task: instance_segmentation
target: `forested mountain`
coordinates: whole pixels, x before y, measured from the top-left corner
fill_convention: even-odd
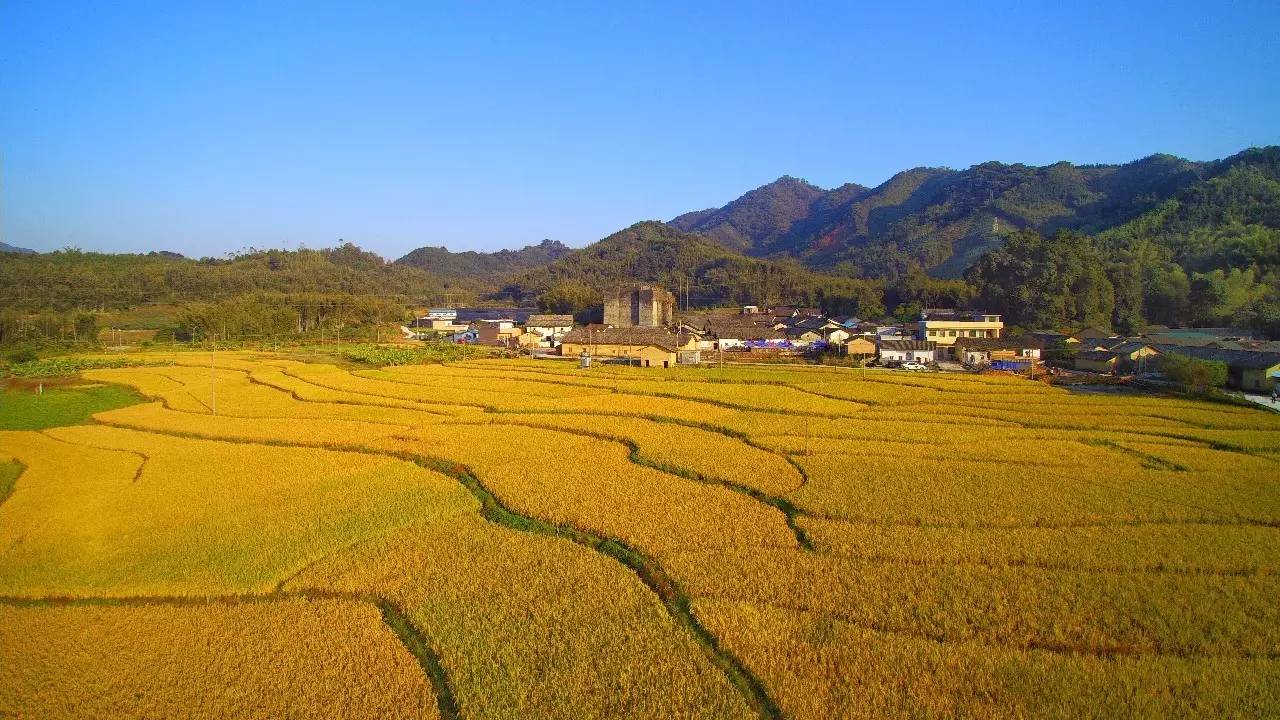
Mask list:
[[[722,208],[699,211],[679,216],[671,221],[671,225],[685,232],[695,231],[732,250],[756,256],[768,254],[768,249],[777,241],[797,234],[801,229],[795,226],[814,215],[814,203],[827,194],[822,189],[796,178],[785,176],[776,181],[751,191]]]
[[[1159,154],[1127,165],[1075,166],[1064,162],[1045,167],[988,163],[961,171],[924,167],[901,172],[875,189],[851,184],[828,191],[787,176],[720,208],[683,215],[668,223],[640,222],[577,251],[550,240],[515,251],[451,253],[443,248],[419,248],[392,264],[351,244],[320,250],[253,250],[225,259],[188,259],[170,252],[118,256],[69,250],[39,254],[6,253],[0,265],[0,307],[9,313],[59,312],[71,323],[75,314],[151,303],[202,304],[200,328],[239,322],[245,334],[346,323],[341,309],[355,307],[357,297],[378,300],[351,318],[386,317],[395,309],[449,295],[459,304],[484,299],[538,304],[549,310],[579,313],[599,305],[601,292],[619,283],[658,282],[674,292],[686,290],[690,305],[802,303],[875,318],[887,311],[907,320],[923,306],[982,306],[1027,329],[1098,325],[1130,333],[1148,324],[1249,326],[1280,338],[1280,146],[1247,150],[1222,161],[1199,163]]]
[[[601,292],[621,283],[656,282],[675,292],[687,287],[691,305],[802,303],[831,307],[833,312],[882,313],[882,287],[877,283],[815,273],[792,260],[770,261],[746,257],[696,234],[685,233],[659,221],[640,222],[580,250],[573,251],[552,264],[523,273],[506,284],[500,292],[519,302],[536,301],[543,308],[560,312],[582,312],[600,304]]]
[[[26,248],[14,246],[0,241],[0,253],[34,254],[36,251]]]
[[[999,247],[1006,235],[1022,228],[1048,234],[1064,228],[1094,233],[1123,224],[1158,206],[1178,191],[1212,175],[1241,156],[1214,163],[1197,163],[1166,155],[1155,155],[1124,165],[1074,165],[1065,161],[1044,167],[989,162],[963,170],[917,168],[901,172],[874,189],[852,184],[826,191],[789,176],[752,191],[720,209],[681,215],[670,224],[757,257],[787,254],[811,266],[864,277],[893,277],[919,267],[938,277],[957,277],[983,254]]]
[[[414,250],[395,261],[396,264],[417,267],[428,271],[438,277],[447,279],[476,281],[491,284],[495,284],[507,277],[520,272],[552,263],[571,251],[569,247],[555,240],[544,239],[540,244],[527,246],[519,250],[506,250],[490,253],[472,251],[450,252],[444,247],[422,247]]]
[[[982,257],[966,274],[987,307],[1008,314],[1013,321],[1037,328],[1078,323],[1108,326],[1124,331],[1140,328],[1144,323],[1226,325],[1255,328],[1273,337],[1280,337],[1280,146],[1246,151],[1204,169],[1205,179],[1185,187],[1134,220],[1092,236],[1064,231],[1045,238],[1030,230],[1016,233],[999,249]]]
[[[443,292],[472,293],[477,286],[472,282],[441,279],[419,268],[388,263],[379,256],[348,243],[337,248],[313,250],[254,250],[226,259],[187,259],[172,253],[108,254],[66,250],[40,254],[8,255],[0,266],[0,302],[14,310],[56,310],[125,308],[148,302],[206,301],[253,293],[376,295],[400,297],[412,303]]]

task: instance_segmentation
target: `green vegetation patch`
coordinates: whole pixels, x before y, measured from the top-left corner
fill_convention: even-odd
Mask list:
[[[0,430],[33,430],[84,423],[95,413],[141,403],[146,400],[132,389],[116,385],[94,385],[44,388],[43,393],[28,389],[7,389],[0,392]],[[0,496],[3,496],[5,470],[0,465]]]
[[[24,470],[24,466],[20,463],[16,461],[9,461],[7,462],[0,462],[0,503],[3,503],[13,491],[15,485],[18,478]]]
[[[73,375],[88,369],[115,368],[166,365],[172,363],[140,360],[131,358],[53,357],[18,363],[9,368],[12,376],[25,378],[44,377],[59,377]]]

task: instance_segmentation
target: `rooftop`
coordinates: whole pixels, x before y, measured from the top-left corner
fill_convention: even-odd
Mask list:
[[[676,335],[665,328],[635,327],[618,328],[600,327],[589,327],[571,330],[561,338],[561,342],[566,343],[587,345],[596,344],[642,346],[652,345],[674,351],[678,344]]]
[[[920,319],[924,321],[961,322],[987,322],[986,317],[994,318],[994,321],[1000,321],[1000,315],[978,310],[965,310],[934,308],[927,308],[921,311]]]
[[[1196,347],[1172,345],[1156,345],[1156,349],[1169,354],[1178,354],[1203,360],[1223,362],[1229,366],[1250,369],[1266,369],[1280,364],[1280,352],[1273,352],[1253,350],[1240,350],[1205,347]]]
[[[572,326],[574,322],[573,316],[565,314],[534,314],[529,316],[526,322],[526,326],[543,327],[555,327]]]
[[[955,346],[973,350],[1040,349],[1045,346],[1041,341],[1033,337],[1023,336],[1019,337],[991,338],[977,338],[961,337],[956,340]]]

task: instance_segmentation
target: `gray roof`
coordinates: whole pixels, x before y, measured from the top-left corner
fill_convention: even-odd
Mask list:
[[[1138,351],[1145,347],[1149,347],[1159,352],[1159,349],[1150,343],[1141,341],[1127,341],[1108,348],[1110,352],[1127,355]]]
[[[1241,350],[1204,347],[1193,347],[1172,345],[1156,346],[1159,351],[1170,354],[1178,354],[1203,360],[1224,362],[1229,367],[1248,369],[1266,369],[1280,364],[1280,352],[1273,352],[1253,350]]]
[[[1096,327],[1084,327],[1070,336],[1082,340],[1088,339],[1092,340],[1113,338],[1117,335]]]
[[[958,338],[954,344],[959,347],[976,350],[1038,349],[1042,349],[1044,344],[1039,340],[1033,337],[1021,336],[1015,337],[991,338],[974,338],[964,337]]]
[[[758,340],[782,339],[786,336],[780,331],[774,329],[770,326],[765,326],[747,322],[733,321],[708,320],[705,327],[707,332],[719,339]]]
[[[527,319],[525,323],[526,327],[556,327],[571,326],[575,323],[572,315],[552,314],[532,314]]]
[[[806,317],[793,323],[791,327],[807,330],[820,330],[832,325],[838,325],[838,323],[834,323],[823,317]]]
[[[1145,336],[1147,341],[1152,344],[1173,346],[1194,347],[1207,346],[1218,342],[1218,338],[1207,334],[1189,333],[1154,333]]]
[[[598,344],[641,346],[653,345],[673,351],[677,346],[676,335],[664,328],[636,327],[606,328],[579,328],[571,330],[560,339],[562,343],[587,345]]]
[[[1114,360],[1118,358],[1116,353],[1106,350],[1089,350],[1078,352],[1075,357],[1079,359],[1098,362],[1104,362],[1110,360]]]

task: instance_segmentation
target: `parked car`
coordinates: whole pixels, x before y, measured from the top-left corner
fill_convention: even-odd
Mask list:
[[[900,366],[902,370],[919,371],[927,370],[928,368],[925,364],[914,361],[905,361]]]

